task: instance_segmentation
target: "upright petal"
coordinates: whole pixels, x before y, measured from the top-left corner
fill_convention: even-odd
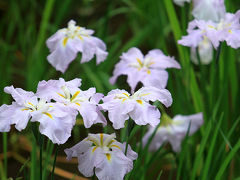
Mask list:
[[[11,95],[16,102],[20,105],[24,106],[26,102],[27,101],[34,100],[32,101],[37,101],[37,97],[35,96],[33,92],[26,91],[20,88],[15,88],[12,86],[7,86],[9,87],[5,87],[4,90],[6,93],[11,94]]]
[[[143,87],[140,89],[135,93],[134,94],[135,96],[140,97],[146,101],[151,101],[153,102],[158,100],[159,101],[165,105],[167,107],[171,106],[172,102],[172,98],[170,92],[166,89],[159,89],[154,87],[148,86],[150,87]]]
[[[148,52],[148,53],[145,57],[145,58],[149,58],[152,59],[152,65],[149,66],[152,68],[158,68],[162,69],[171,68],[175,68],[179,69],[181,68],[179,63],[172,57],[166,56],[163,54],[161,50],[158,49],[154,49]]]

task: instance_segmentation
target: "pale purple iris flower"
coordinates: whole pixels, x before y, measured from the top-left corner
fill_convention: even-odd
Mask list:
[[[108,111],[109,120],[113,123],[113,127],[116,129],[124,128],[124,122],[130,118],[137,124],[140,125],[144,125],[149,124],[154,127],[158,125],[160,121],[160,113],[158,109],[154,106],[149,103],[149,100],[153,102],[158,100],[168,108],[172,103],[172,99],[171,95],[169,91],[165,89],[160,89],[153,87],[143,87],[133,94],[131,95],[126,91],[117,89],[109,92],[108,95],[103,98],[103,104],[99,104],[104,110]]]
[[[208,65],[213,59],[213,47],[211,43],[207,38],[208,37],[204,36],[203,40],[200,42],[197,48],[192,47],[191,50],[191,59],[194,64],[198,65],[199,63],[203,65]],[[200,60],[199,58],[198,60],[198,56],[197,51],[198,50]]]
[[[198,47],[201,42],[206,38],[211,42],[215,49],[219,46],[220,42],[226,41],[229,46],[236,49],[240,47],[240,22],[239,24],[240,16],[240,11],[238,11],[234,14],[228,13],[226,13],[224,18],[218,23],[212,21],[196,20],[193,21],[189,23],[188,30],[187,29],[188,34],[187,36],[183,36],[181,40],[177,42],[182,45],[194,48]]]
[[[181,149],[181,143],[182,141],[186,136],[189,128],[189,134],[187,135],[191,135],[194,133],[202,126],[203,122],[203,115],[202,113],[198,113],[196,114],[186,116],[182,115],[176,115],[172,120],[171,118],[162,116],[161,123],[154,136],[150,144],[149,149],[151,151],[155,151],[161,147],[164,142],[169,142],[175,152],[179,152]],[[152,135],[155,129],[155,128],[151,127],[150,126],[148,131],[143,138],[143,144],[144,146],[148,143],[149,139]]]
[[[37,92],[38,97],[42,97],[55,100],[57,102],[61,103],[70,108],[73,110],[78,111],[81,115],[83,119],[85,128],[88,128],[97,123],[101,123],[105,126],[107,124],[106,120],[102,113],[101,114],[100,108],[98,105],[99,102],[103,96],[103,94],[97,93],[95,88],[91,88],[85,91],[79,89],[79,86],[81,86],[81,79],[75,79],[67,82],[66,83],[64,79],[60,78],[59,80],[55,80],[43,81],[39,82]]]
[[[71,148],[69,149],[65,149],[65,153],[67,154],[67,159],[70,160],[74,157],[78,157],[78,168],[81,173],[86,177],[90,177],[94,175],[94,170],[96,175],[99,180],[122,180],[126,174],[132,170],[133,166],[133,160],[137,159],[138,154],[131,150],[130,144],[128,146],[127,153],[128,154],[124,155],[126,143],[120,143],[115,140],[116,136],[115,134],[107,135],[109,134],[89,134],[88,137],[83,140]]]
[[[10,105],[5,105],[5,104],[0,107],[0,132],[6,132],[10,131],[10,125],[15,124],[16,129],[20,131],[26,128],[27,124],[31,117],[31,122],[40,121],[39,132],[47,136],[53,143],[62,144],[66,142],[71,135],[71,131],[75,122],[76,117],[77,113],[76,113],[69,108],[65,108],[63,104],[57,103],[51,103],[45,99],[41,99],[32,92],[25,91],[19,88],[15,88],[11,86],[3,88],[5,92],[12,95],[14,102]]]
[[[193,0],[193,8],[192,15],[193,15],[195,19],[209,21],[207,20],[211,20],[215,22],[218,22],[225,16],[226,10],[224,2],[224,0]],[[173,0],[175,4],[180,5],[178,6],[183,6],[185,2],[191,3],[191,0]]]
[[[93,30],[89,30],[84,28],[85,27],[76,26],[76,22],[71,19],[68,23],[68,27],[59,30],[46,41],[47,45],[50,50],[50,54],[47,58],[50,64],[56,68],[56,70],[60,71],[63,73],[65,72],[69,65],[77,56],[78,52],[82,53],[81,63],[87,62],[91,60],[96,54],[96,60],[97,64],[105,60],[108,54],[106,51],[106,46],[104,42],[98,38],[92,36],[94,32]]]
[[[215,22],[219,22],[220,20],[220,19],[224,18],[226,11],[225,5],[224,4],[224,0],[193,0],[193,8],[194,6],[192,13],[195,18],[199,20],[204,20],[206,21],[211,20]]]
[[[147,55],[145,57],[139,49],[134,47],[134,48],[129,49],[127,52],[122,54],[121,59],[119,63],[115,65],[115,69],[114,70],[113,75],[110,79],[110,81],[113,85],[115,83],[119,75],[127,75],[127,81],[133,93],[138,83],[140,82],[145,86],[153,86],[159,88],[165,88],[167,84],[168,78],[168,72],[164,69],[169,68],[175,68],[180,69],[180,66],[178,62],[171,57],[167,56],[164,55],[161,50],[157,49],[156,49],[149,51]]]

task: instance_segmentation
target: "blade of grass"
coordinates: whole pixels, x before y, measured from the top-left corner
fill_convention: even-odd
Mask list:
[[[209,121],[207,124],[207,128],[206,128],[204,136],[201,142],[200,147],[195,159],[192,172],[191,174],[191,178],[189,179],[194,180],[196,179],[196,175],[199,164],[200,161],[203,155],[203,154],[205,147],[207,144],[208,139],[211,131],[212,125],[212,121]]]
[[[32,143],[31,159],[31,164],[30,179],[32,180],[36,179],[37,176],[36,175],[37,164],[36,160],[37,154],[37,150],[36,148],[37,144],[35,138],[36,137],[32,137],[34,138],[32,141],[33,145]]]
[[[48,23],[51,15],[53,11],[52,9],[53,9],[54,4],[55,0],[49,0],[45,2],[47,3],[46,4],[43,11],[43,17],[40,25],[40,29],[38,35],[37,42],[35,48],[36,51],[39,51],[42,45],[43,45],[46,38],[46,32]]]
[[[190,80],[190,92],[192,96],[194,104],[195,110],[198,112],[203,111],[203,105],[200,91],[199,90],[198,83],[197,85],[195,74],[192,68],[191,68],[189,60],[190,60],[188,53],[184,51],[184,47],[178,45],[178,41],[181,37],[182,36],[182,32],[177,17],[173,4],[171,0],[164,0],[165,5],[172,29],[177,47],[180,57],[181,67],[182,65],[182,70],[186,73],[185,78]],[[190,78],[190,79],[188,78],[189,76]]]
[[[217,137],[219,133],[219,129],[221,125],[223,118],[223,113],[222,113],[218,122],[216,129],[214,131],[214,135],[213,133],[212,139],[208,153],[206,160],[204,164],[205,164],[202,173],[203,174],[202,177],[203,180],[207,180],[209,178],[208,173],[210,169],[211,162],[213,158],[213,156],[214,148],[216,147],[216,143]]]
[[[226,169],[233,158],[234,156],[240,148],[240,140],[239,140],[230,152],[220,167],[216,175],[216,179],[214,180],[221,180],[222,178],[222,176],[226,170]]]
[[[52,169],[51,176],[51,180],[54,180],[54,172],[56,163],[57,153],[58,155],[59,146],[57,145],[56,147],[54,159]]]

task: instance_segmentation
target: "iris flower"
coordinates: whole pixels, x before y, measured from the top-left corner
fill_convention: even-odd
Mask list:
[[[140,125],[144,125],[149,124],[154,127],[158,125],[160,121],[160,113],[158,109],[154,106],[149,103],[149,100],[153,102],[158,100],[162,103],[168,108],[172,103],[172,99],[171,95],[169,91],[165,89],[160,89],[153,87],[143,87],[133,94],[131,95],[126,91],[117,89],[109,92],[108,95],[103,98],[103,104],[100,105],[103,109],[108,111],[109,120],[113,123],[113,128],[118,129],[123,128],[125,121],[132,117],[136,124]]]
[[[188,34],[187,36],[183,36],[181,40],[177,42],[182,45],[195,48],[198,47],[201,42],[206,38],[211,42],[215,49],[219,46],[220,42],[226,41],[229,46],[236,49],[240,47],[240,22],[239,24],[240,16],[240,11],[238,11],[234,14],[230,13],[226,13],[223,19],[218,23],[212,21],[196,20],[193,21],[189,23],[188,30],[187,29]]]
[[[179,152],[181,148],[181,142],[185,137],[187,133],[189,127],[189,135],[191,135],[197,131],[203,123],[203,115],[202,113],[198,113],[196,114],[185,116],[181,115],[177,115],[172,119],[167,116],[162,116],[160,127],[158,128],[156,133],[151,142],[149,148],[150,151],[155,151],[160,148],[161,145],[165,142],[169,142],[175,152]],[[150,127],[148,131],[145,135],[143,139],[143,145],[145,146],[155,129],[156,128]]]
[[[43,81],[39,82],[37,92],[38,97],[43,97],[48,99],[52,99],[59,103],[61,103],[75,111],[78,111],[81,115],[83,119],[85,127],[88,128],[97,123],[101,123],[105,125],[107,123],[105,118],[101,112],[99,107],[98,104],[100,100],[103,96],[103,94],[97,93],[95,88],[91,88],[85,91],[79,89],[79,86],[81,86],[81,79],[75,79],[67,82],[66,83],[64,79],[60,78],[59,80],[55,80]]]
[[[126,143],[120,143],[115,140],[116,136],[115,134],[107,135],[109,134],[89,134],[88,137],[83,140],[71,148],[69,149],[65,149],[65,153],[67,154],[67,159],[71,161],[72,157],[78,157],[78,168],[81,173],[86,177],[90,177],[94,175],[94,171],[99,180],[119,180],[123,179],[125,175],[132,170],[133,166],[133,160],[137,159],[137,154],[131,148],[129,144],[128,146],[127,153],[128,154],[124,155]]]
[[[168,78],[168,72],[164,69],[169,68],[175,68],[180,69],[180,66],[178,62],[173,59],[175,58],[169,57],[164,55],[161,50],[157,49],[156,49],[149,51],[147,55],[145,57],[139,49],[134,47],[134,48],[129,49],[127,52],[122,54],[121,59],[119,63],[115,65],[115,69],[114,70],[113,75],[110,79],[110,81],[113,85],[118,77],[118,76],[122,75],[126,75],[128,76],[127,81],[133,93],[136,87],[139,82],[143,83],[144,86],[153,86],[159,88],[165,88],[167,84]]]
[[[215,22],[219,22],[220,20],[220,19],[224,18],[226,11],[225,5],[224,4],[224,0],[193,0],[193,3],[194,7],[192,13],[195,18],[199,20],[211,20]]]
[[[71,135],[71,131],[75,122],[76,116],[77,114],[69,108],[64,107],[64,105],[60,103],[52,103],[42,98],[40,99],[32,92],[25,91],[19,88],[14,88],[13,86],[5,87],[5,92],[12,95],[14,102],[10,105],[5,105],[5,104],[0,107],[0,132],[6,132],[10,131],[10,125],[15,124],[16,129],[20,131],[26,128],[27,124],[31,117],[31,122],[40,122],[39,131],[43,134],[47,136],[53,143],[62,144],[66,142]]]
[[[98,38],[92,36],[94,32],[93,30],[85,29],[84,27],[76,26],[76,22],[71,19],[68,23],[68,27],[59,30],[46,41],[47,45],[50,50],[50,54],[47,58],[50,64],[56,68],[56,70],[60,71],[63,73],[65,72],[69,65],[76,57],[78,52],[82,53],[81,63],[88,62],[93,58],[96,53],[96,60],[97,64],[105,60],[108,54],[106,51],[106,46],[104,42]]]

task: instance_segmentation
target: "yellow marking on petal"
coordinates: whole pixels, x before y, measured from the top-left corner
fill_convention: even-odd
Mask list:
[[[151,72],[148,68],[147,73],[147,74],[151,74]]]
[[[210,25],[207,26],[210,28],[214,28],[214,26]]]
[[[71,101],[75,99],[78,95],[80,92],[81,91],[78,91],[72,96]]]
[[[111,145],[111,147],[115,147],[119,149],[122,149],[117,145]]]
[[[78,103],[74,103],[77,104],[79,106],[80,106],[82,105]]]
[[[123,94],[128,97],[130,96],[126,93],[121,93]]]
[[[138,57],[137,60],[140,66],[144,66],[143,65],[140,59]]]
[[[51,118],[52,119],[53,119],[52,115],[49,113],[45,112],[42,114],[44,114]]]
[[[128,98],[125,98],[121,101],[123,102]]]
[[[102,146],[103,144],[103,135],[104,134],[100,133],[100,142]]]
[[[96,146],[92,149],[92,152],[93,154],[98,147]]]
[[[229,29],[228,31],[231,35],[232,34],[232,30]]]
[[[147,65],[150,66],[152,65],[155,64],[155,62],[151,62]]]
[[[31,102],[28,102],[29,105],[34,106]]]
[[[111,154],[107,153],[106,156],[109,162],[111,159]]]
[[[148,93],[140,95],[140,97],[149,95],[151,93]]]
[[[59,93],[56,93],[59,95],[64,98],[65,98],[65,96]]]
[[[31,109],[25,108],[20,110],[23,110],[21,111],[29,110]]]
[[[63,40],[63,46],[65,47],[67,43],[68,39],[68,37],[65,37]]]
[[[138,103],[142,105],[143,103],[143,101],[141,100],[136,100]]]
[[[89,139],[85,140],[88,141],[92,142],[95,146],[98,146],[98,143],[93,140]]]
[[[81,35],[78,35],[78,37],[80,40],[84,40],[83,39]]]
[[[115,143],[115,140],[111,140],[108,144],[107,147],[109,147],[114,141]]]

